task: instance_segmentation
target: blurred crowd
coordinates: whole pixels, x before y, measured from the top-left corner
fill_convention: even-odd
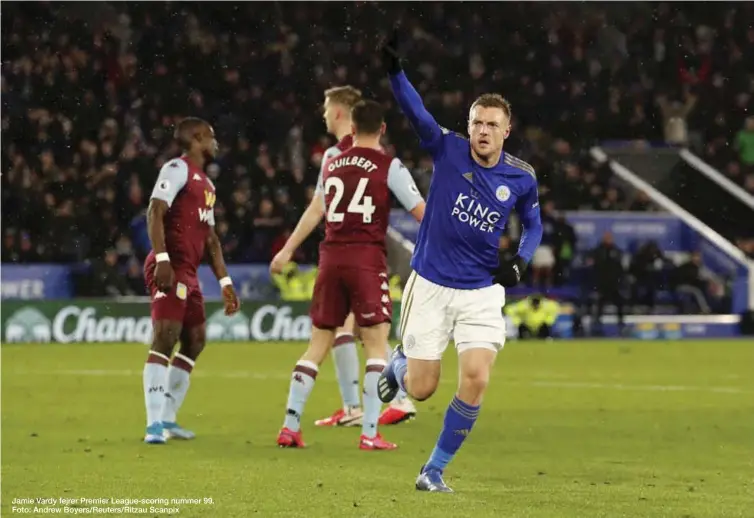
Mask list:
[[[208,171],[218,190],[216,222],[228,262],[266,262],[281,246],[311,197],[323,151],[333,143],[321,120],[322,91],[332,85],[351,84],[390,106],[385,147],[404,161],[426,193],[432,164],[394,103],[374,48],[397,19],[406,37],[409,75],[439,123],[463,132],[470,100],[486,91],[502,92],[512,103],[514,130],[505,148],[535,166],[541,183],[541,199],[552,210],[652,210],[648,196],[625,188],[589,158],[588,147],[605,139],[634,139],[700,146],[705,157],[749,191],[754,193],[754,122],[751,118],[754,86],[754,3],[616,4],[477,3],[472,10],[462,3],[220,3],[94,3],[16,3],[3,6],[2,79],[2,144],[3,262],[77,262],[92,260],[106,270],[110,263],[138,276],[139,262],[148,250],[143,215],[156,174],[163,162],[179,153],[171,138],[172,125],[187,114],[206,118],[214,124],[222,150]],[[294,259],[302,264],[316,260],[318,235],[311,238]],[[550,239],[561,244],[569,239],[558,234]]]
[[[612,234],[606,232],[596,247],[577,253],[578,243],[574,227],[557,212],[551,200],[542,205],[543,240],[521,282],[535,292],[547,293],[575,303],[584,311],[600,316],[608,305],[615,309],[620,319],[626,313],[664,313],[695,314],[723,313],[729,311],[732,290],[731,279],[714,274],[704,269],[700,252],[688,254],[664,251],[653,239],[637,240],[624,248],[615,245]],[[509,260],[515,255],[516,247],[507,235],[501,241],[501,260]]]

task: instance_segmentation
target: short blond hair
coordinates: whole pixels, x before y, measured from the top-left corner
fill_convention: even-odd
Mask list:
[[[362,92],[359,90],[349,85],[344,86],[334,87],[329,89],[324,92],[325,98],[329,100],[332,103],[337,103],[345,106],[351,108],[362,99]]]
[[[505,99],[502,95],[494,93],[487,93],[481,95],[475,100],[470,109],[470,111],[478,106],[486,108],[498,108],[502,110],[509,119],[512,117],[512,108],[510,102]]]

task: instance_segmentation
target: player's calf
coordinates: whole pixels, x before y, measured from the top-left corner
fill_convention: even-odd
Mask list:
[[[167,371],[167,386],[161,415],[165,438],[188,440],[195,438],[195,433],[182,427],[177,422],[177,414],[183,404],[190,385],[190,377],[198,357],[203,350],[206,342],[205,324],[182,330],[179,352],[174,355]]]
[[[360,364],[354,336],[352,333],[342,330],[338,330],[332,350],[332,354],[335,366],[338,383],[343,403],[343,409],[351,409],[361,407],[359,384],[359,376]]]
[[[363,393],[364,411],[362,426],[362,437],[373,437],[377,435],[377,429],[382,403],[378,394],[378,383],[380,376],[386,365],[385,360],[378,358],[369,358],[366,362]]]
[[[361,326],[362,339],[367,357],[364,379],[363,401],[364,413],[360,449],[394,449],[396,445],[383,440],[378,433],[378,424],[381,407],[381,400],[379,392],[379,381],[387,363],[384,357],[384,347],[389,333],[390,323],[384,322],[367,327]]]
[[[201,324],[196,326],[182,331],[180,338],[180,345],[179,352],[184,356],[191,359],[195,362],[203,351],[206,345],[206,323]]]
[[[147,428],[145,442],[152,444],[164,442],[155,438],[158,434],[161,438],[163,433],[161,415],[166,392],[167,373],[170,353],[178,338],[181,328],[181,322],[165,321],[155,321],[153,343],[145,363],[143,373],[143,385],[145,400]]]
[[[167,392],[165,393],[164,402],[162,410],[162,422],[164,430],[164,434],[167,439],[173,439],[190,440],[195,438],[195,433],[182,427],[177,422],[177,414],[184,401],[190,385],[190,375],[195,365],[195,361],[184,354],[180,352],[175,354],[167,371]]]
[[[299,360],[293,370],[290,385],[286,411],[286,415],[284,421],[284,428],[293,432],[298,432],[300,429],[300,423],[304,408],[314,386],[318,373],[319,366],[312,362],[304,360]]]
[[[281,439],[285,442],[294,434],[300,434],[300,423],[306,403],[313,389],[320,365],[330,350],[334,339],[334,329],[323,329],[313,326],[310,344],[307,350],[295,366],[293,370],[290,383],[283,428],[278,438],[278,444],[282,446],[289,446],[297,441],[294,440],[291,444],[280,444]]]
[[[418,401],[422,401],[426,400],[432,396],[438,387],[441,373],[441,363],[439,360],[408,357],[406,365],[406,371],[404,379],[404,390],[414,399]]]
[[[393,353],[387,366],[383,372],[378,385],[380,399],[386,403],[391,402],[401,390],[405,392],[417,401],[423,401],[429,398],[437,389],[441,372],[441,364],[439,360],[427,360],[411,358],[407,358],[404,353],[402,345],[398,345]]]
[[[489,380],[489,374],[494,363],[497,349],[491,344],[467,343],[458,345],[460,370],[460,378],[458,392],[449,405],[444,416],[443,427],[436,444],[417,482],[417,489],[431,491],[444,491],[448,489],[442,480],[442,473],[469,435],[479,415],[481,400]]]

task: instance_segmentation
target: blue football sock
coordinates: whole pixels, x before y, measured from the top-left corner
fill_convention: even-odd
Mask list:
[[[407,371],[407,358],[398,358],[393,365],[393,371],[397,379],[400,388],[403,392],[407,392],[405,385],[404,379]]]
[[[470,432],[478,416],[480,407],[467,404],[462,401],[456,395],[449,406],[445,415],[443,428],[429,460],[426,465],[426,469],[437,469],[442,471],[452,459]]]

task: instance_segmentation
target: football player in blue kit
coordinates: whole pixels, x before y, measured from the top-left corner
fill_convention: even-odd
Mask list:
[[[399,326],[401,341],[382,373],[379,384],[380,398],[389,402],[401,389],[417,400],[427,400],[437,388],[441,371],[441,359],[450,339],[454,340],[459,357],[459,379],[457,391],[446,412],[442,431],[430,456],[416,480],[416,489],[424,491],[453,492],[443,480],[443,472],[469,434],[476,420],[497,354],[504,344],[506,333],[502,310],[505,300],[505,288],[516,285],[540,242],[542,234],[536,174],[529,164],[503,151],[503,145],[511,130],[511,106],[499,94],[483,94],[471,106],[468,119],[468,138],[440,126],[424,106],[421,98],[404,73],[395,33],[382,47],[382,57],[397,102],[418,135],[421,147],[431,154],[434,167],[424,218],[421,224],[411,263],[413,271],[404,289]],[[498,244],[512,209],[518,212],[523,230],[517,255],[508,262],[499,265]]]

